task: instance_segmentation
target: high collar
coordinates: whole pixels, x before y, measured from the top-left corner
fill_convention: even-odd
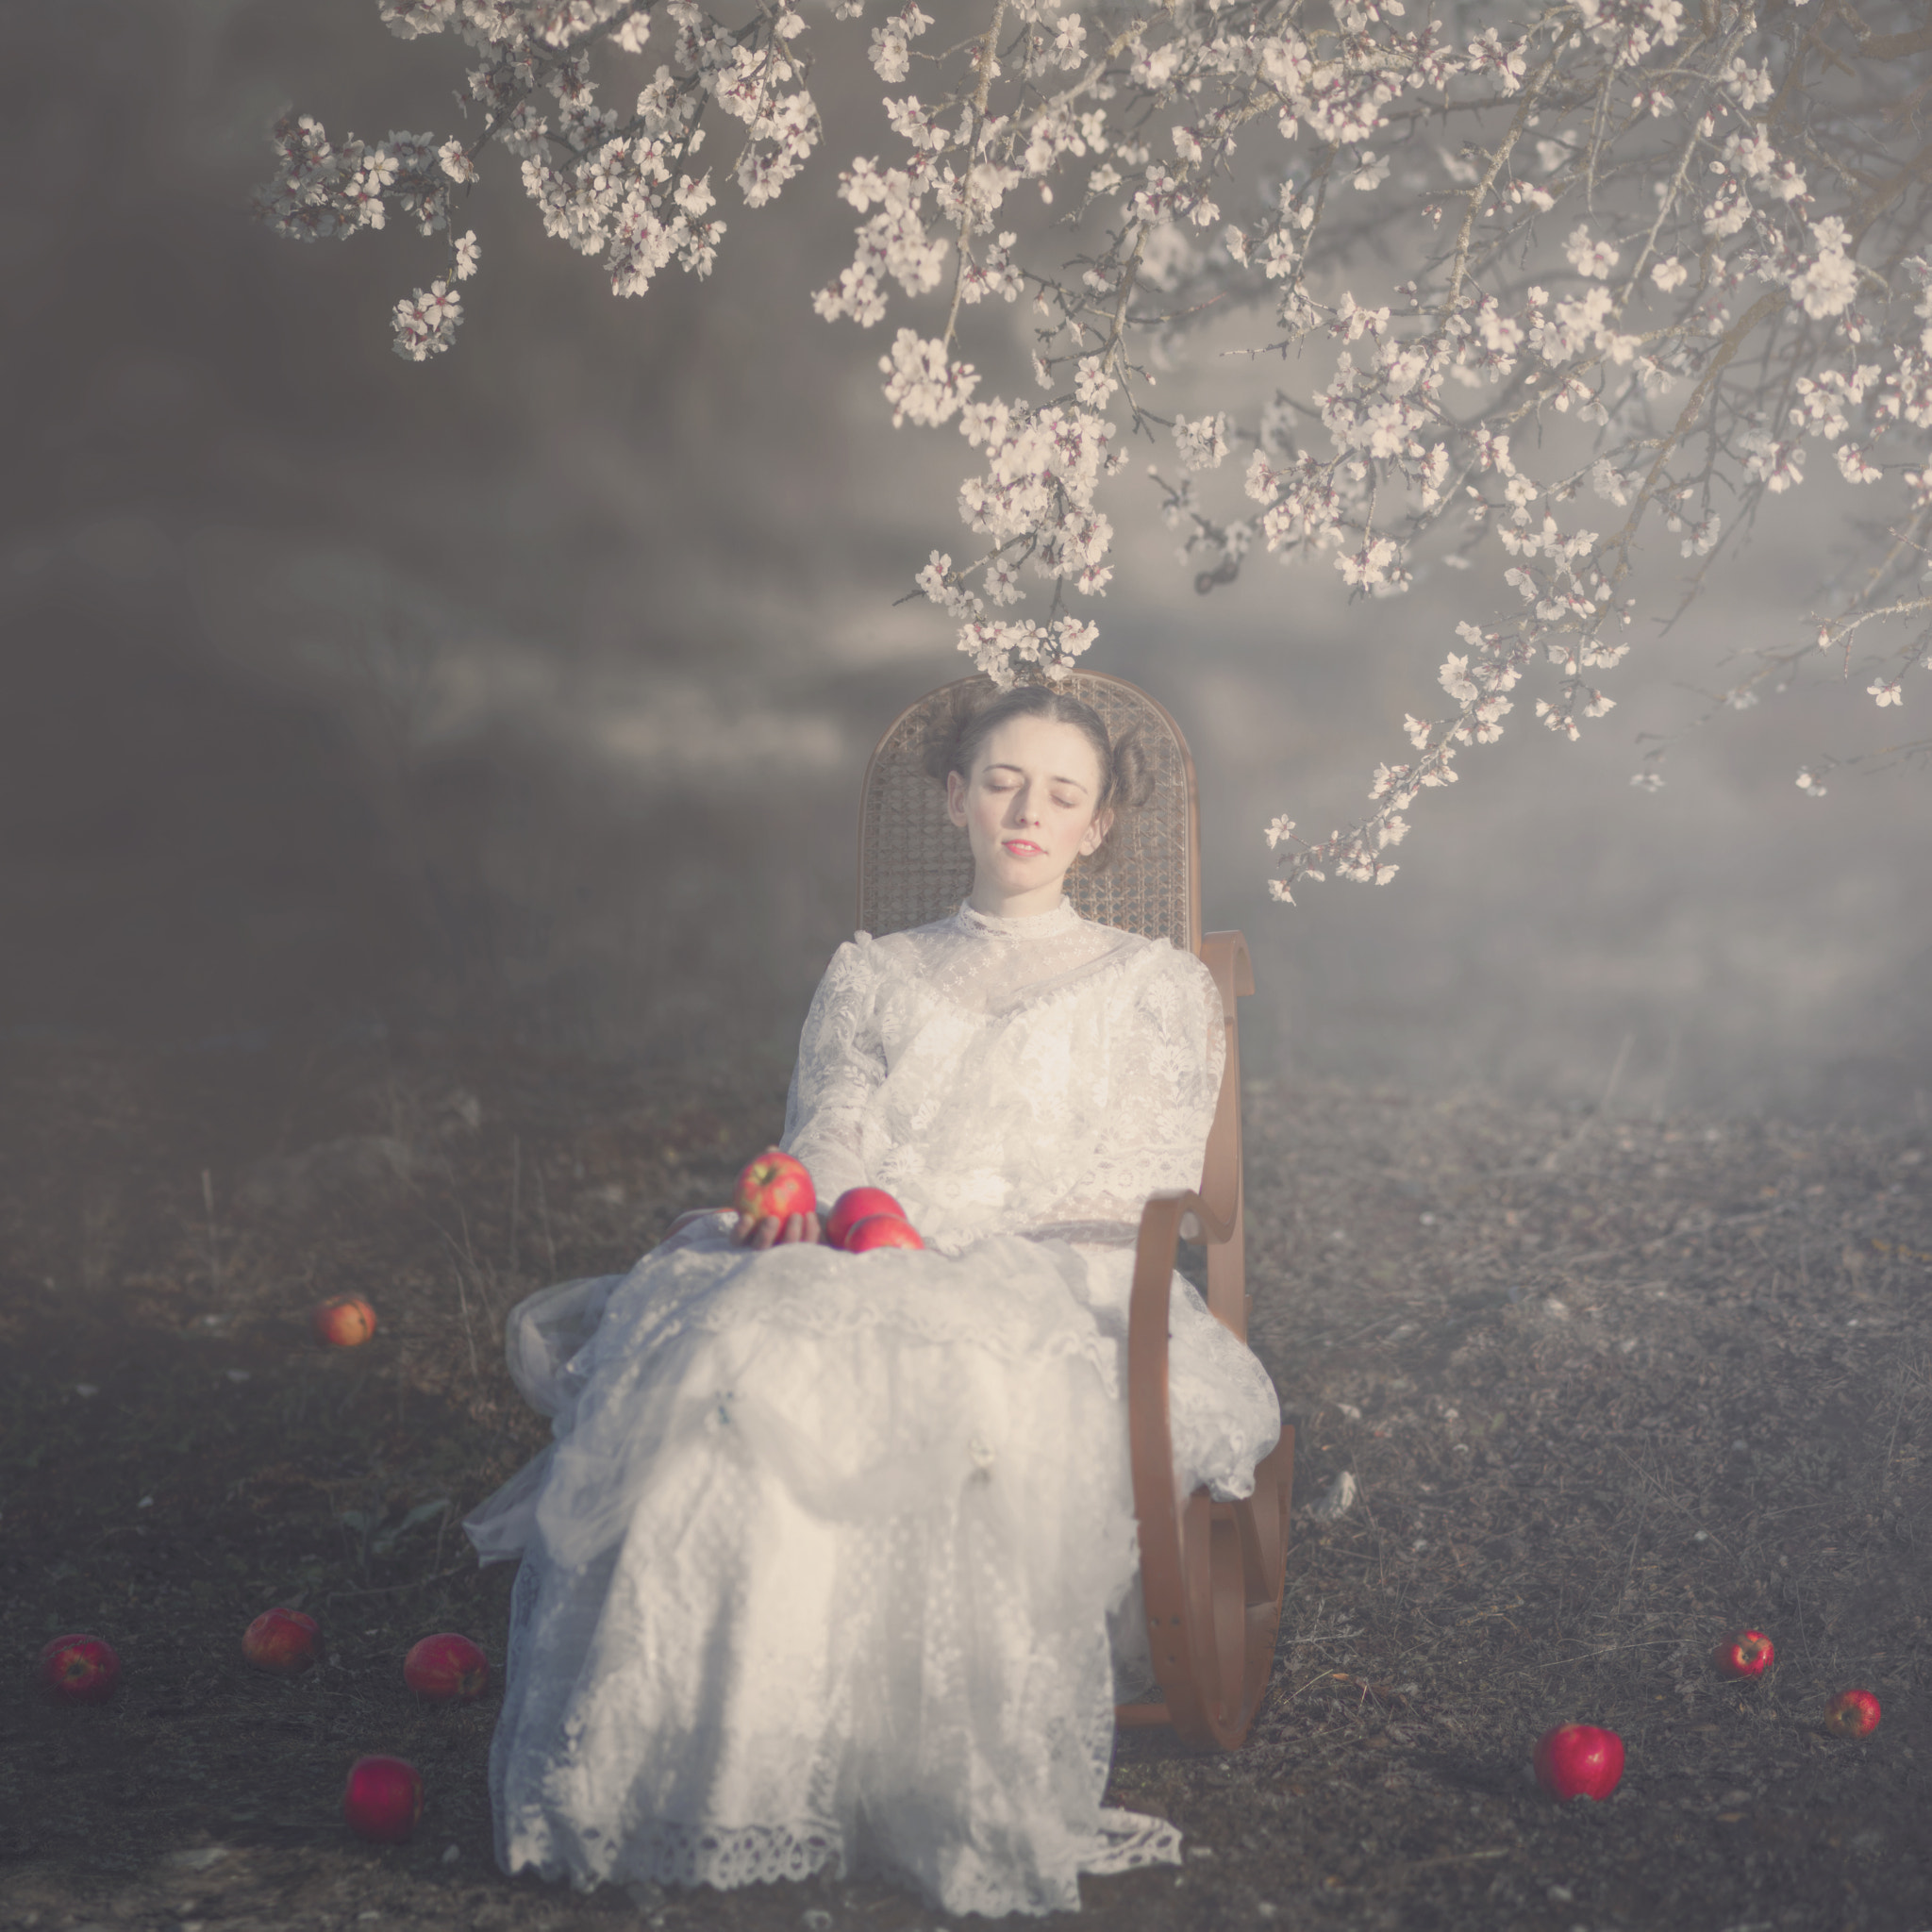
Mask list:
[[[968,901],[962,901],[956,918],[959,928],[965,932],[1017,939],[1044,938],[1065,933],[1078,927],[1083,922],[1068,897],[1063,893],[1058,906],[1045,913],[1021,917],[1002,917],[984,914],[973,908]]]

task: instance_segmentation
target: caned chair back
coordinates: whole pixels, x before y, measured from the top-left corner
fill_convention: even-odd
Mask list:
[[[1108,674],[1075,672],[1058,686],[1095,709],[1113,739],[1131,727],[1146,749],[1152,794],[1114,833],[1121,845],[1110,865],[1097,871],[1077,860],[1067,875],[1066,893],[1080,916],[1151,938],[1163,937],[1197,955],[1201,949],[1198,824],[1194,768],[1179,726],[1164,708],[1136,687]],[[971,890],[974,870],[966,833],[948,819],[944,790],[925,771],[926,743],[936,712],[974,687],[991,694],[991,680],[976,676],[944,687],[908,708],[882,736],[866,770],[860,810],[858,925],[876,937],[927,924],[952,914]]]

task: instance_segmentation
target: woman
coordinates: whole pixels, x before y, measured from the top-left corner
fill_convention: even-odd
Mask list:
[[[974,854],[973,892],[951,919],[838,949],[805,1023],[782,1145],[809,1167],[822,1204],[860,1183],[892,1191],[928,1245],[848,1255],[822,1244],[815,1215],[776,1223],[690,1216],[625,1275],[562,1285],[521,1303],[508,1325],[511,1371],[558,1440],[465,1524],[484,1561],[518,1555],[507,1689],[490,1761],[499,1863],[591,1887],[608,1880],[714,1884],[864,1872],[912,1883],[945,1910],[996,1913],[1077,1908],[1077,1875],[1179,1857],[1171,1824],[1103,1807],[1118,1671],[1145,1679],[1125,1420],[1126,1310],[1140,1208],[1149,1191],[1197,1183],[1225,1050],[1218,991],[1202,963],[1171,946],[1080,920],[1061,893],[1073,862],[1097,863],[1141,788],[1137,746],[1112,744],[1098,715],[1064,694],[1028,687],[936,720],[931,766]],[[1177,1481],[1245,1495],[1280,1420],[1261,1366],[1175,1277],[1171,1401]]]

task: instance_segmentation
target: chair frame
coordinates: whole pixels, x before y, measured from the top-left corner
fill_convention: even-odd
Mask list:
[[[1116,686],[1157,713],[1172,735],[1185,789],[1189,942],[1212,974],[1220,992],[1226,1046],[1224,1074],[1197,1189],[1159,1191],[1144,1203],[1139,1226],[1129,1308],[1128,1360],[1129,1449],[1150,1655],[1161,1698],[1116,1705],[1115,1723],[1122,1728],[1170,1725],[1189,1746],[1209,1751],[1237,1749],[1248,1737],[1270,1678],[1283,1604],[1293,1474],[1294,1428],[1285,1424],[1274,1447],[1257,1463],[1253,1495],[1234,1502],[1215,1501],[1204,1487],[1182,1498],[1174,1479],[1169,1397],[1169,1307],[1180,1241],[1200,1240],[1207,1247],[1208,1307],[1244,1342],[1251,1297],[1245,1284],[1238,999],[1255,991],[1249,950],[1240,931],[1201,932],[1198,794],[1193,762],[1178,725],[1156,700],[1123,679],[1084,672],[1074,682]],[[909,705],[881,737],[868,764],[860,803],[858,927],[873,916],[868,839],[875,772],[903,727],[952,686]]]

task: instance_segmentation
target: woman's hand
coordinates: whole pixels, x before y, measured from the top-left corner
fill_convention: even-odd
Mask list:
[[[815,1212],[792,1215],[782,1221],[774,1216],[757,1217],[741,1213],[732,1231],[732,1239],[735,1243],[760,1250],[778,1244],[801,1242],[819,1243],[823,1239],[819,1218]]]

